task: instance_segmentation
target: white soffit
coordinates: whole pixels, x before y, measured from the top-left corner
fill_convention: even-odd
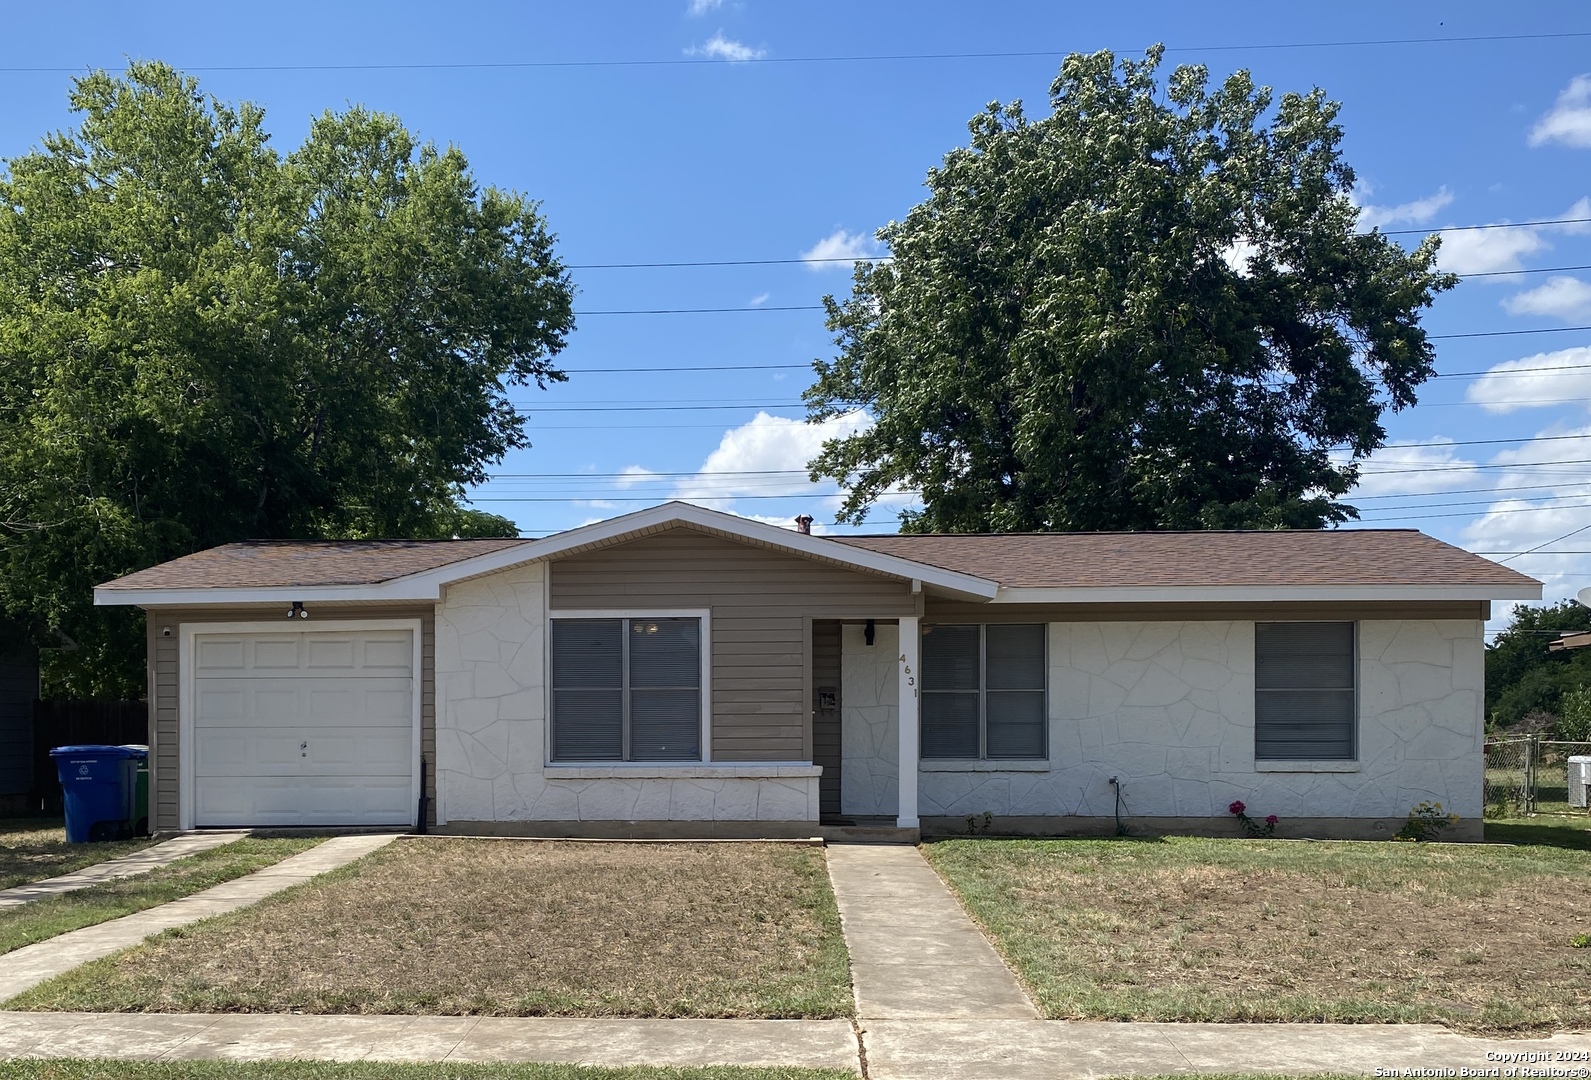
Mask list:
[[[321,586],[277,586],[250,588],[179,588],[117,589],[95,588],[96,606],[232,605],[308,601],[437,602],[444,586],[579,549],[605,546],[677,525],[694,526],[720,534],[865,571],[923,583],[960,598],[981,602],[992,600],[1000,589],[993,581],[839,543],[686,503],[672,502],[408,576],[372,584]]]

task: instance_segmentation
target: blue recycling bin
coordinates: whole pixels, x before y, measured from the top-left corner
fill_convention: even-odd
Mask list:
[[[49,754],[56,763],[63,790],[67,839],[73,843],[112,840],[131,834],[136,820],[141,814],[135,803],[139,766],[147,760],[147,748],[109,745],[75,745],[53,748]]]

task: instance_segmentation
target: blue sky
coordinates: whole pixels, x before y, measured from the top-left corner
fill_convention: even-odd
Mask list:
[[[799,423],[808,362],[833,351],[816,303],[848,285],[847,263],[599,270],[590,264],[765,259],[871,252],[871,233],[921,199],[924,172],[966,137],[966,121],[989,101],[1023,98],[1037,114],[1064,52],[1105,48],[1134,53],[1162,40],[1170,63],[1206,63],[1216,78],[1242,66],[1279,91],[1322,87],[1343,106],[1347,158],[1359,174],[1366,219],[1396,230],[1591,216],[1591,36],[1385,44],[1392,39],[1587,34],[1591,11],[1572,3],[1114,4],[776,3],[769,0],[598,2],[575,4],[72,4],[8,10],[0,40],[0,156],[19,154],[71,120],[64,103],[71,73],[135,58],[161,58],[197,75],[212,94],[261,103],[279,148],[296,146],[315,113],[356,103],[395,113],[424,137],[463,148],[481,180],[540,199],[579,287],[580,324],[561,360],[573,378],[550,392],[516,391],[532,407],[532,449],[510,456],[475,498],[535,536],[679,495],[782,523],[804,509],[827,521],[836,500],[796,476],[824,433]],[[1591,331],[1558,331],[1591,323],[1591,223],[1450,233],[1444,264],[1462,274],[1577,269],[1468,278],[1429,314],[1428,330],[1441,336],[1546,329],[1556,332],[1440,339],[1438,371],[1415,408],[1388,420],[1392,446],[1370,461],[1357,501],[1368,525],[1413,527],[1503,559],[1591,522]],[[1591,583],[1591,529],[1509,564],[1546,580],[1551,598]],[[712,314],[594,314],[657,308],[755,308]],[[741,365],[761,371],[661,372],[595,370]],[[1050,55],[880,59],[944,53],[1046,53]],[[882,509],[868,527],[891,530],[894,512]]]

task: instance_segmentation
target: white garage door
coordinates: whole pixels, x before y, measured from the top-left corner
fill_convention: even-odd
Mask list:
[[[193,803],[195,826],[338,825],[409,825],[414,819],[414,644],[411,630],[310,631],[198,635],[194,638]]]

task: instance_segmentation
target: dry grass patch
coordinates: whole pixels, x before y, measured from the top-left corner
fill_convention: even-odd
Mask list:
[[[64,827],[58,820],[24,818],[20,819],[0,819],[0,889],[61,875],[147,847],[155,842],[152,838],[144,837],[124,841],[72,844],[67,842]]]
[[[773,844],[689,844],[543,843],[432,838],[399,841],[354,864],[240,912],[181,929],[43,984],[8,1005],[13,1008],[107,1011],[213,1011],[502,1015],[718,1017],[837,1017],[851,1014],[847,957],[821,848]]]
[[[1478,1031],[1521,1031],[1591,1025],[1591,948],[1572,948],[1571,937],[1591,928],[1581,900],[1591,854],[1562,848],[1173,839],[1160,841],[952,841],[928,845],[924,852],[1011,961],[1050,1017],[1131,1020],[1372,1022],[1434,1021]]]

